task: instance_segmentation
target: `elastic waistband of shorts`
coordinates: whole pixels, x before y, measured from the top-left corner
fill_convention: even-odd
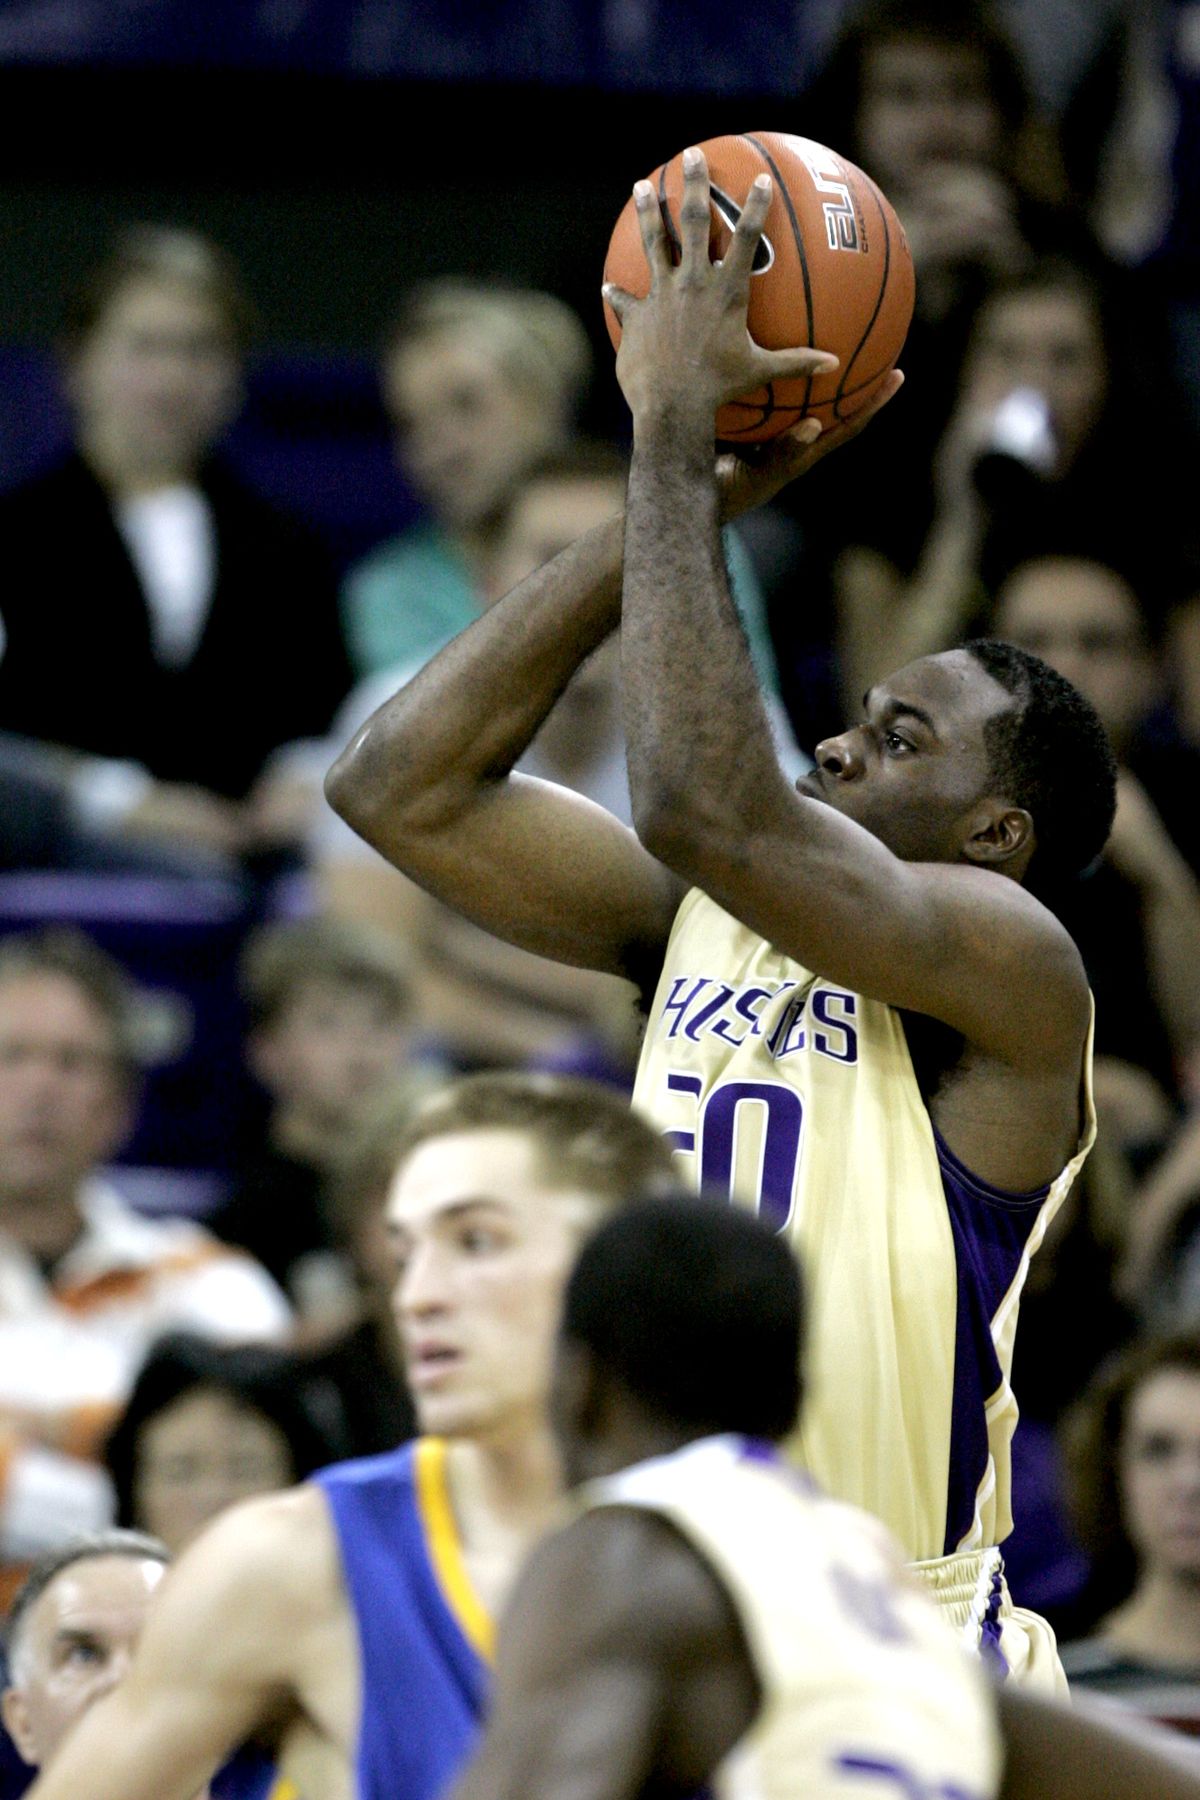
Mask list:
[[[1003,1559],[999,1548],[993,1547],[915,1562],[907,1565],[918,1577],[953,1625],[978,1630],[1012,1611],[1012,1603],[1004,1576]]]

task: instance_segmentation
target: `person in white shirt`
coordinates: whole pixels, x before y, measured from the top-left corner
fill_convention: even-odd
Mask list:
[[[92,1458],[130,1391],[138,1367],[154,1339],[169,1329],[191,1329],[223,1341],[280,1340],[290,1331],[291,1309],[264,1269],[189,1220],[147,1218],[135,1212],[101,1173],[131,1126],[136,1094],[134,1016],[122,970],[106,953],[78,932],[44,931],[10,936],[0,943],[0,1591],[5,1572],[77,1531],[95,1529],[110,1520],[111,1500],[107,1480]]]

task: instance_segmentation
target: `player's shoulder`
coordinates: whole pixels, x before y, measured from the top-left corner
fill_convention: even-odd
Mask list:
[[[1006,967],[1014,980],[1022,980],[1053,996],[1058,1004],[1073,997],[1082,1019],[1088,1010],[1088,984],[1082,958],[1073,938],[1047,901],[1016,880],[986,870],[961,864],[924,865],[958,915],[956,937],[970,939],[979,953]]]
[[[340,1594],[340,1568],[335,1535],[324,1498],[316,1486],[308,1484],[243,1501],[218,1516],[193,1543],[169,1575],[167,1585],[192,1590],[204,1596],[213,1609],[262,1610],[259,1621],[294,1622],[320,1611]]]
[[[541,1544],[530,1559],[521,1582],[521,1599],[533,1614],[551,1605],[562,1622],[562,1636],[582,1640],[592,1647],[602,1644],[677,1655],[682,1646],[711,1646],[728,1627],[729,1602],[710,1565],[665,1516],[646,1507],[617,1503],[586,1511]]]
[[[393,1492],[414,1492],[421,1478],[422,1464],[440,1460],[445,1452],[440,1440],[419,1437],[392,1450],[328,1464],[313,1477],[314,1484],[327,1491],[384,1489]]]

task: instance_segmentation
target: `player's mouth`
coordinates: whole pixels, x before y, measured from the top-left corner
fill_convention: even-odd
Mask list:
[[[462,1353],[453,1347],[435,1342],[421,1342],[411,1347],[406,1360],[406,1368],[409,1385],[417,1391],[436,1386],[462,1362]]]
[[[815,768],[805,775],[797,779],[795,783],[795,790],[803,796],[819,800],[826,801],[828,797],[825,792],[822,774],[819,769]]]

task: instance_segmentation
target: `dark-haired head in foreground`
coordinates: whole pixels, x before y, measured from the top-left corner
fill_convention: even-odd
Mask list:
[[[574,1483],[704,1436],[730,1432],[777,1442],[794,1427],[801,1396],[802,1289],[799,1267],[787,1241],[745,1210],[681,1192],[634,1203],[612,1216],[586,1242],[567,1286],[556,1369],[553,1413],[569,1481]]]
[[[1115,813],[1116,763],[1105,731],[1091,703],[1041,658],[1007,643],[981,639],[910,664],[871,689],[864,700],[867,720],[816,746],[814,771],[798,783],[801,793],[824,800],[877,836],[894,854],[910,862],[967,862],[1006,874],[1041,894],[1087,867],[1103,850]]]

